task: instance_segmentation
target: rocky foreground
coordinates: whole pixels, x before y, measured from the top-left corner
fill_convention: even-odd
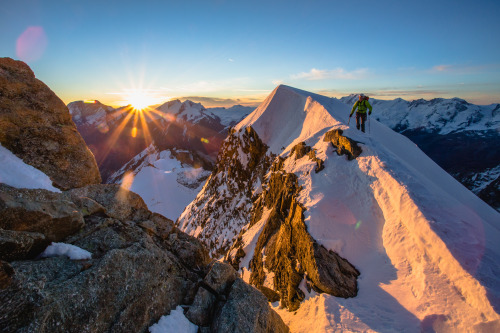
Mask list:
[[[287,328],[281,319],[270,307],[264,294],[242,281],[231,265],[211,260],[202,242],[178,230],[171,220],[150,211],[140,196],[117,185],[102,185],[94,157],[83,142],[70,118],[68,110],[49,88],[34,78],[33,72],[24,63],[3,57],[0,61],[0,143],[29,164],[46,173],[61,193],[40,189],[22,189],[0,183],[0,332],[143,332],[180,304],[184,307],[185,316],[203,332],[288,332]],[[43,250],[52,242],[62,242],[76,246],[91,253],[91,257],[79,260],[65,256],[41,257]]]

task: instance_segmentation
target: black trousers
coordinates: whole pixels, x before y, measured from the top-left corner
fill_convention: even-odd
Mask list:
[[[365,124],[367,119],[367,115],[366,113],[362,113],[356,112],[356,128],[359,130],[361,126],[361,131],[364,132],[365,132]]]

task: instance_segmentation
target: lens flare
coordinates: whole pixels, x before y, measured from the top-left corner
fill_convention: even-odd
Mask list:
[[[126,99],[127,103],[131,105],[134,109],[139,110],[143,110],[145,109],[149,106],[154,104],[157,102],[157,98],[151,94],[145,91],[139,90],[134,90],[126,95]]]
[[[42,26],[30,26],[20,35],[16,42],[16,55],[22,60],[26,62],[36,61],[41,58],[45,51],[48,43],[48,39]]]

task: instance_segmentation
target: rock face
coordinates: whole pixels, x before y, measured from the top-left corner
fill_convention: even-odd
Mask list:
[[[198,196],[186,209],[179,219],[178,224],[182,229],[192,233],[214,250],[214,255],[222,255],[237,271],[241,269],[250,271],[246,278],[272,302],[280,300],[282,305],[292,311],[297,310],[305,296],[299,285],[303,282],[311,289],[341,297],[354,297],[357,293],[357,277],[359,273],[348,261],[317,243],[307,231],[303,215],[304,207],[298,203],[297,198],[301,190],[296,174],[284,172],[284,165],[303,158],[312,161],[315,165],[315,173],[320,172],[324,167],[324,161],[316,157],[316,152],[302,141],[292,148],[287,158],[279,157],[267,153],[267,148],[252,127],[247,127],[238,132],[233,131],[224,144],[218,157],[216,165],[202,192]],[[247,232],[254,238],[255,245],[249,246]]]
[[[303,206],[297,202],[296,198],[301,190],[295,174],[284,172],[281,168],[284,161],[280,158],[275,162],[266,188],[257,202],[252,222],[255,223],[262,218],[264,208],[272,211],[259,236],[250,264],[251,276],[249,281],[260,289],[264,287],[266,276],[274,273],[273,281],[274,289],[279,295],[283,306],[288,307],[290,311],[297,310],[305,296],[299,285],[304,278],[308,287],[320,292],[325,292],[332,295],[346,298],[357,296],[357,279],[359,272],[347,261],[334,252],[321,246],[310,236],[304,223]]]
[[[177,224],[181,230],[189,233],[194,232],[197,228],[201,228],[201,232],[197,236],[211,251],[212,256],[219,257],[225,254],[235,240],[242,227],[248,224],[251,213],[252,205],[259,193],[253,189],[263,182],[266,173],[271,164],[273,157],[267,154],[267,147],[260,139],[254,130],[250,127],[239,132],[232,131],[223,144],[214,169],[202,191],[198,194],[197,199],[190,204],[179,218]]]
[[[28,164],[42,171],[52,179],[54,186],[64,190],[102,182],[94,157],[79,134],[66,106],[45,84],[35,78],[34,74],[28,66],[22,62],[13,60],[9,58],[0,58],[0,143]]]
[[[199,241],[175,228],[173,222],[158,214],[150,212],[139,196],[114,185],[93,185],[57,194],[61,202],[66,202],[86,220],[80,231],[65,238],[64,242],[75,245],[92,253],[92,260],[77,261],[62,257],[5,262],[0,260],[0,331],[73,332],[99,332],[103,331],[124,332],[142,332],[180,304],[193,304],[192,308],[198,307],[198,312],[190,311],[193,319],[206,318],[196,323],[209,325],[220,321],[221,309],[232,299],[239,299],[242,304],[252,304],[269,318],[265,319],[264,331],[286,332],[286,327],[261,294],[258,303],[253,300],[256,296],[236,296],[237,292],[233,285],[236,279],[236,273],[231,266],[217,262],[212,264],[207,251]],[[234,318],[245,317],[242,313],[232,312],[227,319],[238,322],[240,326],[230,326],[239,331],[245,331],[246,327],[259,326],[253,322],[264,319],[250,317],[243,321]],[[8,189],[12,192],[25,190]],[[212,295],[216,301],[211,302]]]

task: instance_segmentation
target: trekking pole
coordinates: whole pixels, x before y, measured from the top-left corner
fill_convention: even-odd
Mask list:
[[[370,116],[368,116],[368,120],[369,130],[369,135],[371,135],[371,125]]]
[[[346,125],[349,125],[351,117],[349,115],[348,124]]]

